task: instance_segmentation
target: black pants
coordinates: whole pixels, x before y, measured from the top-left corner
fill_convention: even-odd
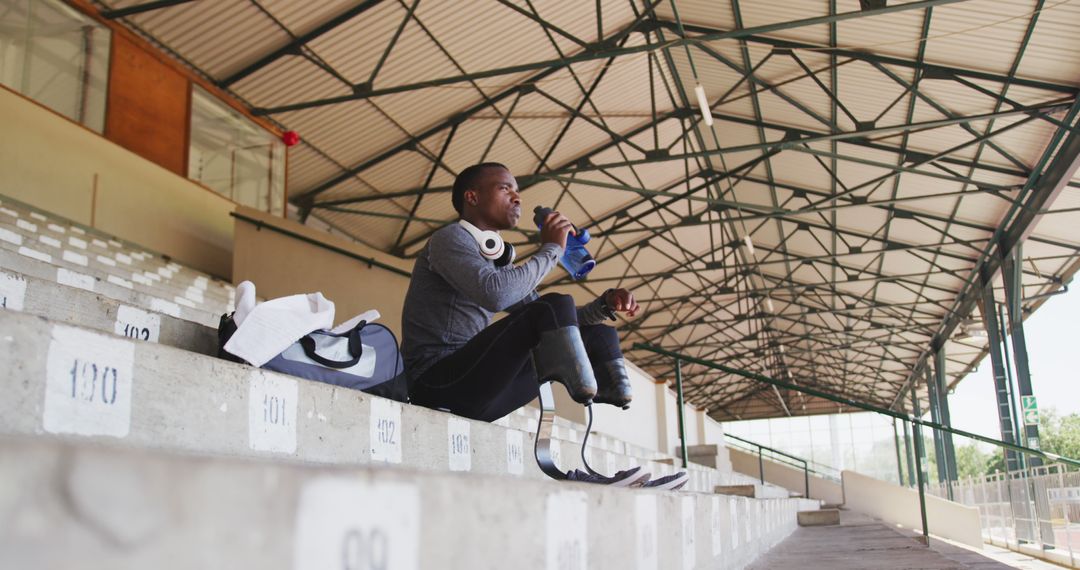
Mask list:
[[[539,383],[531,359],[530,351],[539,341],[541,332],[568,326],[577,326],[576,308],[570,295],[548,294],[513,311],[504,318],[483,330],[456,352],[442,359],[413,381],[410,391],[410,402],[427,407],[446,409],[457,415],[490,422],[506,415],[538,397]],[[617,332],[610,326],[593,325],[579,327],[590,362],[597,364],[622,357]]]

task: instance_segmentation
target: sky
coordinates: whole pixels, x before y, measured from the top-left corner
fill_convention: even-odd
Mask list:
[[[1052,407],[1060,415],[1080,412],[1080,335],[1080,291],[1070,287],[1070,292],[1052,297],[1024,322],[1033,392],[1041,411]],[[996,408],[996,399],[990,359],[986,358],[975,371],[960,381],[948,399],[953,427],[990,437],[1001,438]]]
[[[791,453],[839,468],[857,469],[883,479],[891,479],[895,474],[894,463],[856,463],[876,442],[891,441],[893,434],[888,418],[870,413],[847,413],[830,420],[827,416],[780,418],[725,423],[725,429],[756,442],[777,447]],[[1031,370],[1033,391],[1041,411],[1053,409],[1060,415],[1080,412],[1080,321],[1080,291],[1071,290],[1067,293],[1052,297],[1024,323]],[[953,427],[996,439],[1001,438],[991,364],[988,357],[971,373],[959,382],[948,399]],[[984,452],[993,453],[995,448],[989,444],[979,443]],[[956,436],[955,445],[967,445],[971,440]],[[829,433],[834,420],[837,434]]]

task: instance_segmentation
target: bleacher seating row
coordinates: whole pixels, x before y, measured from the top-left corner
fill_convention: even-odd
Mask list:
[[[273,513],[297,517],[297,543],[308,530],[303,508],[310,489],[336,485],[342,469],[380,485],[409,487],[425,495],[423,516],[408,523],[425,527],[454,517],[453,502],[500,488],[509,489],[497,504],[474,507],[487,528],[518,508],[520,513],[551,512],[563,503],[535,504],[543,497],[576,496],[587,503],[589,522],[659,507],[655,520],[660,529],[686,524],[686,512],[741,512],[739,519],[758,542],[745,541],[744,555],[724,557],[723,567],[746,561],[795,528],[794,512],[812,503],[788,498],[788,492],[741,475],[691,464],[688,490],[711,494],[718,485],[755,484],[758,499],[646,493],[644,503],[634,503],[635,494],[576,484],[551,485],[531,457],[539,411],[527,406],[493,425],[216,359],[216,318],[236,301],[233,286],[105,235],[4,199],[0,212],[0,304],[9,310],[0,313],[0,360],[6,369],[0,428],[6,456],[26,455],[51,481],[68,469],[55,461],[90,457],[88,477],[111,476],[119,463],[166,474],[160,484],[200,495],[197,506],[209,517],[214,508],[213,490],[186,481],[184,474],[245,472],[228,486],[256,502],[280,499],[291,507]],[[659,477],[677,469],[672,457],[594,433],[586,451],[591,465],[608,473],[640,464]],[[581,468],[579,456],[584,427],[558,418],[554,435],[561,469]],[[253,525],[267,545],[288,537],[289,527],[255,516]],[[37,539],[2,539],[1,552],[48,555],[28,547]],[[280,494],[257,485],[273,472],[292,481]],[[182,534],[202,531],[191,520],[169,520],[161,526]],[[544,560],[544,551],[525,538],[520,550],[532,560]],[[9,460],[0,475],[8,480],[26,476]],[[49,493],[66,491],[51,488],[32,495],[49,514]],[[702,536],[710,523],[698,520],[683,536]],[[588,560],[607,560],[607,555],[590,540]],[[523,523],[509,526],[505,532],[541,532]],[[224,543],[205,555],[233,556]],[[422,559],[439,551],[426,546],[415,550]],[[427,496],[430,487],[444,488],[445,497]],[[467,483],[448,474],[455,471],[471,473]],[[258,557],[247,556],[239,566],[254,566]],[[708,559],[699,546],[696,561]],[[156,483],[140,483],[142,489],[156,488]],[[660,507],[640,505],[658,500]]]
[[[14,523],[0,537],[0,566],[16,568],[157,569],[222,568],[294,569],[359,568],[417,569],[426,568],[742,568],[795,530],[797,510],[814,506],[804,499],[752,499],[719,495],[628,490],[585,484],[553,484],[538,480],[514,480],[502,477],[369,468],[334,469],[280,462],[195,457],[48,441],[0,439],[0,486],[19,491],[20,500],[0,502],[0,517]]]
[[[5,254],[3,267],[95,292],[101,286],[108,285],[148,295],[158,300],[155,310],[176,316],[185,308],[213,315],[228,311],[235,298],[235,290],[233,286],[131,245],[68,222],[19,206],[9,200],[0,205],[0,246]],[[40,263],[19,267],[17,259],[11,253]]]

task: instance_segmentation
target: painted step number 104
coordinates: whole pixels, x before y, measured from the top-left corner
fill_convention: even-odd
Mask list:
[[[71,377],[71,397],[89,402],[94,402],[96,397],[100,393],[100,401],[107,405],[115,403],[117,396],[117,390],[118,374],[116,369],[108,366],[100,366],[95,363],[75,359],[70,373]]]

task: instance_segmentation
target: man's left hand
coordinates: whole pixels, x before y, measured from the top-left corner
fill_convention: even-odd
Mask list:
[[[640,308],[634,297],[633,293],[625,289],[619,289],[613,289],[607,292],[604,299],[608,307],[617,312],[622,312],[626,313],[628,317],[633,317]]]

